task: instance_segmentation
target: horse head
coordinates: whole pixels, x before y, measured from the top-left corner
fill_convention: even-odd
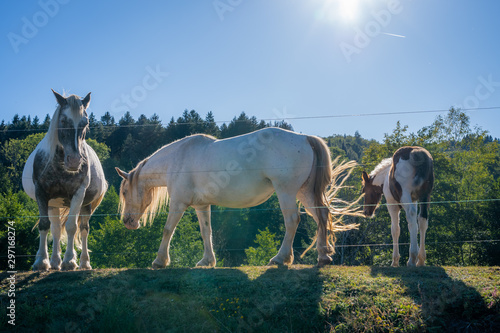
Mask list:
[[[154,191],[151,189],[147,190],[138,185],[137,177],[136,170],[133,170],[129,173],[123,171],[116,167],[115,169],[122,179],[119,196],[120,196],[120,208],[121,218],[123,221],[126,228],[134,230],[139,228],[141,219],[145,221],[150,220],[150,215],[151,205],[154,198]]]
[[[366,217],[373,217],[378,204],[380,202],[383,192],[382,186],[374,185],[373,182],[374,177],[370,177],[365,171],[363,171],[362,178],[363,183],[364,203],[363,212]]]
[[[64,153],[64,168],[71,173],[79,170],[86,157],[86,153],[84,150],[85,135],[88,130],[89,122],[88,116],[86,110],[90,102],[90,92],[84,99],[80,100],[78,96],[72,95],[66,98],[52,90],[59,105],[59,110],[56,114],[57,119],[54,119],[57,125],[57,132],[56,136],[59,145],[62,149]]]

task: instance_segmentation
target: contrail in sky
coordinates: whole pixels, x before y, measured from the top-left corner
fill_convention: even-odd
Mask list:
[[[392,36],[402,38],[406,38],[406,36],[395,34],[382,32],[382,34],[389,35],[387,36]]]

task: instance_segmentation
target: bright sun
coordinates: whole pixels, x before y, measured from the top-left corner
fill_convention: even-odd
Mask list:
[[[347,23],[352,22],[357,20],[359,15],[359,10],[360,0],[323,0],[323,7],[319,13],[319,17],[333,21],[342,21]]]
[[[338,8],[339,12],[338,14],[342,20],[347,21],[353,21],[357,18],[358,14],[358,4],[359,0],[336,0],[338,3]]]

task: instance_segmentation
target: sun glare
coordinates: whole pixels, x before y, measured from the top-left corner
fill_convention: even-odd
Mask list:
[[[353,21],[357,18],[358,14],[358,0],[337,0],[339,3],[339,7],[338,7],[340,18],[345,21]]]
[[[322,19],[326,19],[332,22],[338,21],[347,23],[352,22],[357,20],[359,16],[360,4],[360,0],[323,0],[323,6],[320,12],[318,12],[318,18]]]

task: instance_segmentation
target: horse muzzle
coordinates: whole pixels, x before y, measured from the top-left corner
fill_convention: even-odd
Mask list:
[[[81,161],[82,159],[80,155],[67,155],[65,156],[64,165],[66,170],[74,172],[74,171],[78,171],[81,165]]]
[[[136,221],[130,216],[129,216],[124,219],[124,224],[127,229],[131,230],[135,230],[139,228],[140,226],[140,224],[138,220]]]
[[[370,207],[363,209],[363,214],[364,214],[366,218],[373,218],[375,214],[373,213],[375,213],[375,209],[371,209]]]

